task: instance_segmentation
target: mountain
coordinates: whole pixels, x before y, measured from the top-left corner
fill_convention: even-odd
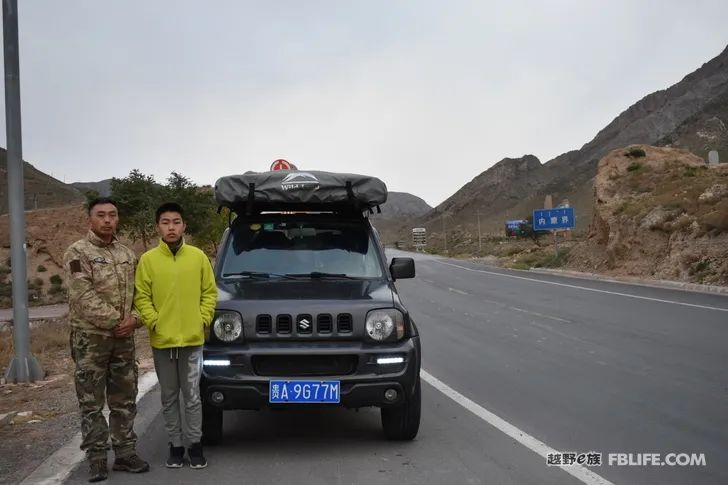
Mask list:
[[[401,192],[389,192],[387,198],[387,202],[381,206],[382,213],[374,215],[374,219],[397,220],[404,218],[423,216],[433,208],[422,199],[412,194]]]
[[[24,162],[24,183],[25,206],[26,210],[51,207],[55,207],[80,203],[84,200],[83,195],[76,189],[38,170],[27,162]],[[8,213],[7,174],[7,154],[5,149],[0,148],[0,214]]]
[[[385,242],[396,240],[396,235],[400,226],[404,225],[408,225],[409,221],[417,220],[418,218],[432,210],[432,207],[422,199],[412,194],[401,192],[393,192],[389,191],[387,199],[387,202],[381,206],[381,214],[375,212],[370,218],[373,224],[380,233]]]
[[[580,149],[567,152],[541,165],[534,156],[502,160],[476,177],[437,207],[413,224],[428,226],[428,232],[432,235],[456,227],[464,233],[477,235],[477,213],[481,214],[482,231],[500,233],[505,219],[526,218],[536,208],[542,208],[545,195],[552,195],[555,204],[567,198],[577,215],[577,231],[585,232],[593,214],[592,193],[599,159],[612,150],[634,144],[663,145],[689,149],[702,156],[712,149],[717,149],[724,161],[728,160],[728,47],[723,52],[669,88],[647,95],[624,111]],[[407,228],[401,227],[399,239],[407,237]]]
[[[111,195],[111,179],[105,179],[98,182],[76,182],[69,184],[77,189],[82,193],[84,193],[87,191],[94,191],[98,193],[102,197],[107,197]]]

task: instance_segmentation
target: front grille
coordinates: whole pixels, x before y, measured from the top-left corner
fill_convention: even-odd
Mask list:
[[[258,355],[252,357],[252,363],[255,374],[260,376],[279,377],[329,376],[349,375],[355,371],[357,363],[357,355],[274,355],[270,356]]]
[[[292,330],[292,319],[291,315],[278,315],[277,319],[276,330],[277,328],[277,333],[282,334],[290,334]]]
[[[333,320],[331,314],[322,314],[318,316],[317,326],[318,332],[324,334],[333,332]]]
[[[264,315],[258,315],[256,319],[256,333],[261,334],[270,334],[272,331],[272,317],[269,315],[262,314]]]
[[[353,325],[352,318],[351,314],[339,314],[337,320],[337,331],[340,333],[350,333],[353,329]]]
[[[258,314],[255,318],[255,334],[264,337],[279,335],[292,336],[297,335],[301,336],[316,335],[335,337],[340,334],[345,337],[351,337],[353,330],[353,318],[350,313],[334,314],[323,313],[321,314],[299,314],[295,315],[287,314],[272,315],[268,314]]]

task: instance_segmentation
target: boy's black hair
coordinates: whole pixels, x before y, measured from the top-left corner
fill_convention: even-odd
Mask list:
[[[174,202],[168,202],[159,206],[156,211],[155,216],[155,221],[158,225],[162,214],[166,212],[174,212],[179,213],[184,222],[184,211],[182,207],[178,203]]]

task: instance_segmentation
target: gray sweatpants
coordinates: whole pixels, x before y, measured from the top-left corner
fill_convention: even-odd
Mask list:
[[[160,386],[163,415],[165,422],[165,429],[172,445],[176,447],[183,446],[183,435],[179,395],[181,391],[184,403],[184,408],[186,429],[184,434],[190,444],[200,442],[202,434],[202,409],[199,385],[202,367],[202,346],[166,349],[153,349],[154,363]]]

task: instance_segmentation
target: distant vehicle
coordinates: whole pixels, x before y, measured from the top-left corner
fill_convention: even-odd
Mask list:
[[[417,327],[398,295],[395,280],[416,276],[413,258],[395,258],[387,265],[383,247],[367,215],[387,198],[386,186],[375,177],[308,171],[292,176],[290,172],[267,172],[224,177],[216,183],[217,202],[238,214],[223,236],[215,268],[220,297],[209,337],[205,344],[202,383],[204,440],[209,443],[219,442],[223,435],[224,410],[307,406],[380,407],[384,436],[394,440],[411,440],[417,435],[420,423],[421,389],[420,379],[421,347]]]
[[[506,220],[505,223],[505,231],[506,237],[532,237],[533,233],[532,227],[527,220]]]

